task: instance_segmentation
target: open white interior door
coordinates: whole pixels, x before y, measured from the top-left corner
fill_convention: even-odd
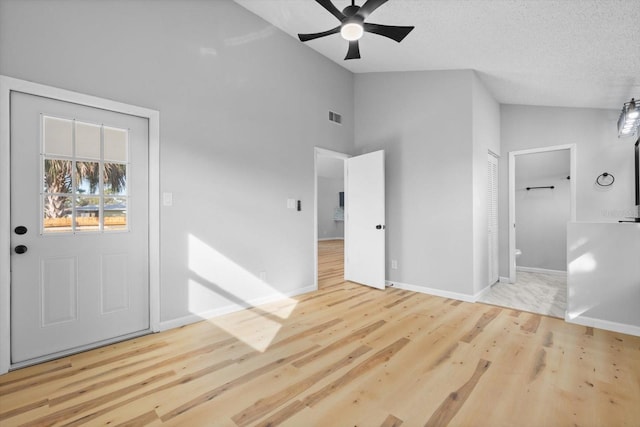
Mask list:
[[[384,168],[384,152],[382,150],[346,159],[346,208],[345,227],[345,279],[380,289],[385,289],[385,191]]]

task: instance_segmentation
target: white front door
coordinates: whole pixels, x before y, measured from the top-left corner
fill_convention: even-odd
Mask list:
[[[149,280],[148,119],[12,91],[11,96],[11,300],[11,364],[26,364],[149,330]]]
[[[345,227],[345,279],[380,289],[385,289],[385,187],[384,164],[384,151],[377,151],[347,159],[345,206],[346,210]]]

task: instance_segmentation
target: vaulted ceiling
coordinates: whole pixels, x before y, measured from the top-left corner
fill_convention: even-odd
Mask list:
[[[390,0],[370,15],[367,21],[387,25],[412,25],[416,27],[401,44],[368,32],[360,41],[361,59],[344,61],[348,43],[338,34],[307,42],[307,46],[355,73],[398,71],[475,69],[499,103],[534,105],[604,108],[618,109],[633,96],[640,99],[640,0]],[[340,22],[313,0],[234,0],[239,4],[297,39],[297,34],[319,32],[335,27]],[[341,10],[352,2],[345,0],[333,0],[336,6]],[[366,0],[357,0],[355,4],[360,5]]]

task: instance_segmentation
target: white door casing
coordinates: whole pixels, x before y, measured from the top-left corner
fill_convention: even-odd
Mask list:
[[[142,225],[130,222],[131,230],[143,227],[148,234],[144,238],[148,243],[147,259],[143,260],[145,278],[147,286],[144,292],[145,305],[143,319],[138,313],[137,324],[129,319],[121,322],[115,321],[110,334],[126,334],[127,330],[143,328],[147,330],[157,331],[159,326],[159,207],[158,200],[159,115],[156,111],[7,77],[0,75],[0,280],[0,339],[2,343],[0,350],[0,374],[20,365],[11,362],[10,355],[14,353],[19,357],[31,357],[30,349],[21,356],[19,348],[14,352],[11,345],[11,331],[18,323],[24,324],[17,312],[16,325],[12,325],[11,286],[11,276],[9,272],[13,248],[18,242],[11,242],[15,223],[10,221],[13,206],[11,200],[12,175],[28,181],[37,183],[41,179],[39,168],[18,173],[10,167],[9,156],[11,143],[10,130],[10,119],[12,112],[12,94],[30,94],[114,112],[142,117],[148,134],[148,153],[144,154],[149,165],[148,171],[143,171],[144,176],[133,179],[148,186],[148,195],[143,195],[149,210],[143,214]],[[26,241],[29,250],[25,254],[16,256],[26,260],[26,254],[35,257],[38,277],[43,263],[60,278],[82,277],[81,269],[70,268],[74,263],[81,264],[79,255],[62,254],[68,250],[66,243],[57,245],[58,256],[48,260],[38,257],[37,243]],[[123,254],[112,252],[101,258],[90,270],[97,283],[117,283],[122,275],[108,273],[108,266],[125,265]],[[101,311],[117,311],[121,301],[132,301],[133,295],[118,299],[118,292],[112,293],[101,286],[97,294],[89,296],[90,300],[100,299]],[[37,240],[40,231],[38,226],[31,225],[25,237]],[[76,237],[86,242],[96,237],[96,232],[79,233]],[[45,343],[51,351],[57,351],[56,340]],[[59,236],[43,236],[61,243],[67,237]],[[68,293],[57,295],[56,304],[69,297]],[[86,308],[84,303],[76,306],[76,316]],[[42,304],[37,304],[38,318],[42,319]],[[84,344],[72,343],[76,350],[87,348]],[[131,198],[138,193],[133,180]],[[100,243],[101,248],[109,248],[109,241]],[[127,234],[119,232],[107,237],[107,241],[119,234]],[[42,214],[41,205],[38,199],[38,214]],[[56,324],[55,315],[47,320]],[[21,211],[19,219],[26,218]],[[87,332],[81,329],[78,335]],[[39,146],[36,152],[39,158]],[[102,336],[95,336],[98,341]],[[82,296],[80,291],[77,296]]]
[[[382,150],[346,159],[345,215],[345,279],[351,281],[380,289],[385,289],[385,237],[386,233],[385,216],[385,187],[384,164],[384,152]]]
[[[508,224],[509,246],[508,257],[509,255],[509,283],[516,283],[516,235],[517,225],[515,222],[515,164],[516,156],[562,150],[569,150],[570,154],[570,213],[570,222],[576,222],[576,215],[577,173],[576,162],[577,154],[576,144],[559,145],[509,152],[508,169],[509,167],[508,184],[509,221]]]
[[[488,157],[488,264],[488,285],[492,285],[499,280],[499,251],[498,228],[498,158],[489,152]]]

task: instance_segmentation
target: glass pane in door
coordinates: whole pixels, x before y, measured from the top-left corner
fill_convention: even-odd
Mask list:
[[[74,215],[75,219],[75,231],[79,232],[92,231],[100,231],[100,197],[91,196],[87,197],[83,196],[78,196],[76,200]]]
[[[73,122],[69,120],[45,116],[43,123],[43,150],[45,154],[63,156],[73,156]]]
[[[71,207],[72,209],[71,197],[59,195],[45,195],[43,199],[43,229],[44,233],[61,232],[69,232],[72,230],[71,225]]]
[[[128,230],[127,211],[128,199],[125,197],[105,197],[104,202],[104,229],[112,231],[121,231]]]

